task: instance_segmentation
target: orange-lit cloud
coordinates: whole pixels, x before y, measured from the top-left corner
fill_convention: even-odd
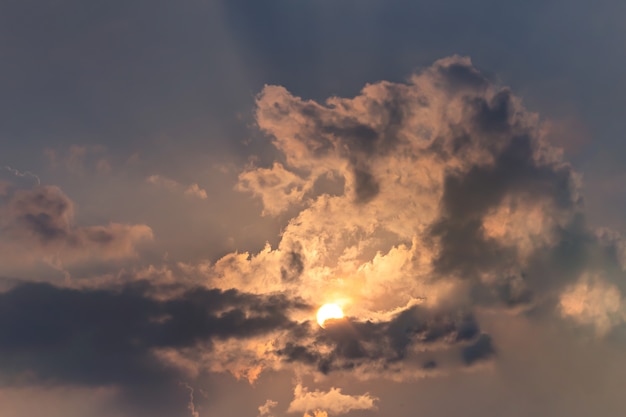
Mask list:
[[[271,400],[268,399],[264,404],[258,407],[259,415],[259,417],[272,417],[272,413],[271,410],[279,404],[275,401]]]
[[[563,158],[563,153],[547,142],[538,115],[528,112],[508,88],[494,84],[473,67],[468,58],[448,57],[410,77],[407,83],[379,82],[365,86],[355,98],[330,97],[323,103],[297,97],[281,86],[266,86],[257,97],[257,124],[272,140],[282,159],[266,167],[249,167],[240,175],[238,188],[261,200],[264,215],[293,214],[275,248],[268,244],[258,253],[229,253],[207,270],[208,285],[223,289],[233,288],[256,294],[280,292],[302,299],[313,306],[340,300],[349,321],[341,330],[318,333],[312,329],[295,342],[287,335],[276,337],[274,347],[252,362],[276,369],[288,363],[314,367],[323,373],[347,370],[365,379],[375,375],[397,379],[418,377],[431,372],[449,372],[460,364],[468,367],[495,356],[497,342],[482,332],[471,312],[474,307],[519,311],[560,297],[563,287],[578,280],[592,265],[565,266],[564,247],[576,235],[574,246],[587,239],[590,245],[573,250],[609,251],[621,240],[601,241],[584,223],[580,177]],[[246,347],[240,357],[249,356],[254,350]],[[396,369],[393,357],[403,359]],[[571,308],[570,296],[561,301]],[[396,329],[406,337],[395,338]],[[312,320],[301,315],[297,320]]]
[[[367,394],[359,395],[349,395],[343,394],[341,389],[337,388],[332,388],[326,392],[316,390],[310,391],[299,383],[294,390],[294,397],[288,408],[287,412],[313,412],[316,417],[320,413],[327,413],[331,415],[338,415],[347,413],[354,410],[371,410],[376,408],[376,402],[378,399]]]
[[[591,276],[585,275],[576,283],[570,286],[561,294],[559,306],[563,315],[583,325],[590,325],[594,327],[598,335],[603,336],[614,327],[626,321],[626,311],[623,297],[617,286],[609,283],[598,276]]]

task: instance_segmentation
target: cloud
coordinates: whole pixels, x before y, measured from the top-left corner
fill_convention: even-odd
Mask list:
[[[276,254],[267,250],[241,263],[283,262],[282,270],[289,271],[291,259],[298,259],[297,278],[290,281],[304,293],[315,287],[321,296],[334,297],[345,291],[371,309],[379,308],[383,297],[371,287],[384,287],[388,306],[395,308],[429,293],[431,300],[441,294],[444,281],[467,280],[490,287],[503,304],[529,303],[532,291],[524,277],[537,252],[557,247],[582,211],[578,177],[559,152],[544,141],[537,116],[526,111],[509,89],[493,84],[476,70],[467,58],[449,57],[412,76],[407,84],[384,82],[367,85],[355,98],[330,97],[324,104],[295,97],[281,86],[266,86],[257,98],[257,123],[269,135],[284,158],[284,164],[249,169],[240,178],[240,187],[261,198],[266,214],[278,214],[290,206],[302,207],[285,229]],[[337,194],[327,194],[313,185],[330,175],[344,188]],[[270,289],[287,284],[278,275],[265,277]],[[226,257],[217,266],[221,267],[228,258],[232,267],[235,257]],[[235,272],[227,280],[234,285]],[[385,277],[371,272],[387,272]]]
[[[5,196],[0,207],[1,218],[0,223],[3,233],[0,244],[3,249],[2,257],[8,265],[23,259],[33,261],[42,257],[54,257],[66,263],[71,263],[94,258],[101,260],[122,258],[134,256],[138,245],[153,238],[152,230],[147,225],[132,225],[113,223],[102,226],[88,226],[80,227],[74,225],[74,203],[56,186],[39,186],[31,189],[19,189]]]
[[[198,186],[199,185],[195,183],[190,185],[184,190],[185,195],[188,195],[196,197],[204,200],[208,198],[208,196],[206,190],[202,189]]]
[[[263,215],[276,215],[288,209],[291,204],[301,201],[306,192],[311,188],[313,184],[307,182],[295,174],[286,170],[280,163],[274,163],[272,167],[268,169],[262,168],[253,169],[242,173],[239,177],[238,189],[241,191],[248,191],[262,199],[264,208]]]
[[[37,184],[37,185],[41,185],[41,180],[39,176],[29,171],[21,171],[12,167],[8,166],[4,166],[4,169],[12,174],[13,176],[23,178],[29,178],[34,180]]]
[[[299,340],[288,341],[283,349],[279,350],[278,354],[288,361],[311,366],[324,374],[338,371],[351,372],[366,378],[373,378],[385,375],[397,379],[408,377],[423,376],[430,372],[442,369],[452,369],[457,366],[469,366],[480,360],[490,359],[495,353],[491,340],[487,335],[481,333],[477,323],[472,315],[459,312],[455,314],[447,312],[438,314],[420,306],[413,306],[397,314],[390,321],[368,322],[345,319],[327,322],[326,328],[318,330],[309,338],[301,336]]]
[[[198,198],[204,200],[206,200],[208,197],[206,190],[200,188],[198,184],[194,183],[186,186],[175,181],[171,179],[164,177],[160,175],[152,175],[146,178],[146,180],[148,183],[162,187],[170,191],[177,192],[181,192],[185,195]]]
[[[314,410],[312,415],[306,412],[305,411],[304,417],[328,417],[328,413],[324,411],[320,410]]]
[[[259,415],[259,417],[265,417],[263,416],[271,417],[271,409],[277,406],[278,404],[277,402],[272,400],[268,399],[264,404],[258,407]]]
[[[280,295],[262,296],[241,293],[234,290],[226,291],[193,288],[176,297],[165,300],[156,299],[152,295],[156,289],[144,281],[108,290],[80,290],[61,288],[46,284],[22,284],[0,295],[0,324],[4,330],[0,336],[0,368],[2,372],[0,384],[11,385],[19,382],[75,384],[86,386],[118,386],[124,388],[135,388],[159,382],[174,381],[184,376],[177,367],[173,367],[157,351],[166,349],[179,350],[198,347],[218,362],[222,359],[212,347],[214,341],[244,340],[283,331],[295,331],[299,325],[288,317],[290,310],[305,307]]]
[[[282,231],[278,246],[267,246],[258,253],[231,253],[218,260],[210,273],[210,285],[261,294],[280,291],[302,298],[312,305],[338,301],[350,318],[331,327],[325,332],[310,330],[298,340],[287,340],[276,351],[283,361],[317,369],[320,373],[349,372],[366,378],[370,375],[403,378],[473,366],[495,357],[497,341],[481,330],[472,312],[477,307],[511,312],[534,310],[559,314],[557,302],[563,290],[585,274],[604,268],[622,270],[615,253],[621,239],[603,240],[585,221],[580,177],[563,158],[563,152],[546,141],[544,125],[538,116],[528,111],[510,89],[496,84],[476,70],[469,59],[456,56],[443,59],[411,76],[406,83],[379,82],[367,85],[353,98],[330,97],[322,103],[297,97],[281,86],[265,86],[257,97],[256,121],[260,129],[268,135],[281,156],[268,167],[249,167],[239,177],[239,188],[262,200],[264,215],[278,215],[292,208],[295,213]]]
[[[378,399],[369,395],[368,393],[355,396],[343,394],[341,389],[337,388],[332,388],[326,392],[316,390],[310,391],[299,383],[294,390],[294,398],[290,404],[287,412],[302,412],[307,413],[313,411],[317,417],[321,413],[328,413],[336,415],[345,414],[354,410],[372,410],[376,408],[375,403]]]
[[[184,384],[185,388],[189,389],[189,402],[187,407],[190,412],[191,417],[200,417],[200,413],[196,410],[196,407],[194,403],[194,388],[187,384]]]
[[[560,297],[559,304],[561,314],[565,317],[569,318],[582,325],[590,325],[594,327],[598,335],[603,336],[614,327],[626,321],[626,311],[623,297],[617,286],[609,283],[600,277],[585,275],[576,283],[567,287]]]

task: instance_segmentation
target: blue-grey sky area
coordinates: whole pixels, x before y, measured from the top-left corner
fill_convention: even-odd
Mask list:
[[[0,3],[0,410],[2,417],[172,417],[249,417],[422,416],[427,417],[622,416],[626,363],[626,149],[622,136],[626,128],[626,3],[617,1],[371,0],[148,0],[78,1],[7,0]],[[316,318],[320,305],[337,304],[345,317]]]

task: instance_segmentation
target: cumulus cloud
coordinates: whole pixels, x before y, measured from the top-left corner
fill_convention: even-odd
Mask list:
[[[566,288],[560,297],[559,305],[562,315],[569,318],[582,325],[590,325],[594,327],[598,335],[603,336],[614,327],[626,321],[626,311],[623,297],[617,286],[607,282],[600,277],[585,275],[576,283]]]
[[[394,309],[416,298],[441,299],[468,289],[450,283],[466,280],[490,287],[504,304],[528,303],[530,294],[524,273],[538,252],[558,245],[581,211],[578,178],[558,152],[543,140],[537,116],[526,111],[509,89],[495,85],[479,73],[467,58],[453,57],[437,61],[432,67],[412,76],[407,84],[383,82],[368,85],[354,98],[331,97],[323,104],[294,96],[280,86],[266,86],[257,98],[257,122],[284,157],[284,164],[250,169],[240,176],[240,188],[260,197],[266,214],[276,214],[295,204],[302,207],[283,232],[279,246],[251,256],[231,255],[216,264],[224,283],[255,291],[260,280],[266,288],[288,287],[299,293],[308,293],[312,287],[321,298],[350,297],[364,310]],[[330,175],[343,190],[331,195],[313,185]]]
[[[146,180],[149,183],[166,189],[170,191],[177,192],[181,192],[185,195],[201,199],[205,201],[208,197],[206,190],[202,189],[198,184],[194,183],[188,185],[184,185],[176,181],[160,175],[152,175],[146,178]]]
[[[263,416],[271,417],[271,409],[277,406],[278,404],[277,402],[272,400],[268,399],[264,404],[258,407],[259,415],[259,417],[265,417]]]
[[[539,117],[525,109],[520,99],[507,88],[496,84],[475,69],[468,58],[448,57],[411,76],[406,83],[379,82],[365,86],[355,98],[329,97],[323,104],[295,96],[281,86],[266,86],[257,97],[256,123],[272,140],[281,157],[269,167],[250,167],[239,177],[239,188],[260,199],[265,215],[277,215],[295,207],[295,214],[283,230],[277,248],[268,245],[257,254],[233,253],[218,260],[210,273],[213,287],[236,288],[258,294],[279,291],[301,297],[311,304],[340,303],[350,318],[320,333],[313,331],[275,351],[284,361],[311,366],[324,373],[349,369],[356,374],[397,377],[453,368],[453,363],[471,366],[494,357],[498,341],[482,331],[470,312],[477,307],[521,311],[543,305],[554,306],[564,288],[592,269],[618,266],[612,254],[619,245],[600,238],[585,222],[580,177],[563,158],[563,153],[546,141],[545,128]]]
[[[326,392],[316,390],[311,392],[300,384],[295,387],[294,394],[294,398],[290,404],[287,412],[304,412],[305,416],[309,412],[313,412],[316,417],[322,415],[335,415],[344,414],[354,410],[371,410],[376,408],[375,403],[378,399],[367,393],[362,395],[355,395],[357,396],[343,394],[341,389],[337,388],[332,388]]]

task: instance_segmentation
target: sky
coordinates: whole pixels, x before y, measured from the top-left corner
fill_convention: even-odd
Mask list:
[[[108,2],[9,0],[0,3],[0,413],[4,417],[336,417],[423,417],[622,416],[626,366],[626,143],[625,3],[617,1],[371,0],[112,0]],[[337,304],[345,316],[319,324],[315,313],[324,304]]]

